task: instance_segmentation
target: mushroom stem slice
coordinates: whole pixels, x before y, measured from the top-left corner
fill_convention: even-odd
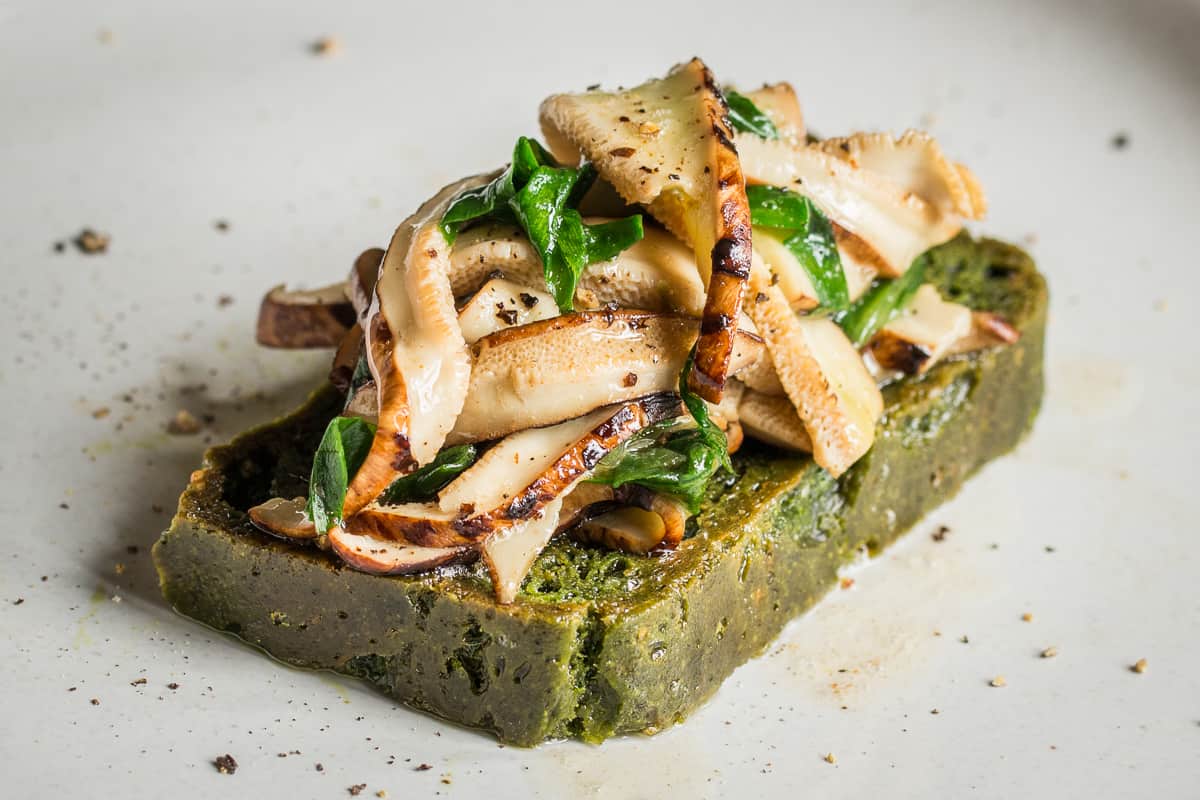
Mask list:
[[[627,202],[644,204],[669,230],[692,245],[697,271],[708,287],[695,363],[690,380],[694,391],[708,401],[718,402],[724,389],[745,286],[750,273],[751,235],[745,184],[729,126],[725,104],[712,75],[703,62],[696,59],[673,68],[667,76],[618,93],[594,92],[578,95],[554,95],[543,102],[539,116],[548,144],[559,159],[575,163],[581,151]]]
[[[450,563],[469,559],[475,552],[469,547],[432,548],[416,546],[406,543],[387,540],[368,535],[351,533],[336,526],[329,533],[328,537],[331,548],[341,559],[356,570],[378,575],[410,574],[424,572]]]
[[[497,332],[479,340],[465,405],[448,440],[451,444],[491,440],[528,427],[549,425],[580,416],[595,408],[658,392],[676,391],[680,372],[697,335],[695,320],[686,317],[632,310],[616,310],[574,313]],[[731,352],[730,367],[734,374],[757,363],[764,355],[761,338],[739,329]]]
[[[265,532],[290,539],[307,540],[317,539],[318,534],[316,528],[306,512],[306,497],[297,497],[292,499],[274,498],[249,509],[247,513],[254,525]]]
[[[282,284],[272,288],[264,297],[260,306],[255,339],[262,345],[275,348],[298,349],[336,347],[343,339],[347,331],[355,323],[355,313],[347,297],[345,283],[338,283],[311,290],[288,290]]]
[[[381,264],[372,302],[364,318],[365,346],[370,368],[379,392],[378,426],[368,455],[349,485],[343,511],[348,518],[372,502],[394,479],[435,458],[461,409],[469,382],[471,360],[459,325],[449,278],[450,266],[449,247],[438,224],[446,206],[460,191],[486,183],[492,175],[471,177],[447,186],[398,227]]]
[[[480,552],[489,572],[497,602],[505,606],[514,602],[524,580],[537,557],[556,531],[563,501],[561,497],[550,502],[531,518],[522,520],[489,537],[480,548]]]

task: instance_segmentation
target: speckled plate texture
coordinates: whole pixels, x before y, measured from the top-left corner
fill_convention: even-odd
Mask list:
[[[796,797],[1196,797],[1200,786],[1200,611],[1195,513],[1198,365],[1191,349],[1200,284],[1192,239],[1200,209],[1200,4],[1193,2],[990,2],[655,4],[333,4],[280,1],[256,3],[8,3],[0,6],[0,180],[0,512],[6,545],[0,564],[0,629],[6,681],[0,739],[5,797],[229,798],[383,796],[525,798]],[[727,83],[792,80],[816,132],[925,127],[979,174],[992,199],[991,217],[974,230],[1026,245],[1052,284],[1046,406],[1030,440],[975,478],[961,494],[786,631],[764,656],[741,668],[690,721],[656,736],[516,749],[402,708],[349,679],[294,670],[172,613],[159,595],[148,553],[204,447],[298,404],[324,370],[326,354],[260,351],[251,332],[260,293],[279,281],[310,286],[339,278],[362,247],[383,243],[412,206],[453,177],[498,165],[518,134],[536,133],[536,104],[551,91],[636,82],[696,53]],[[84,254],[71,240],[86,227],[111,237],[106,253]],[[167,432],[181,409],[196,417],[198,433]],[[213,763],[228,753],[238,765],[230,775]]]

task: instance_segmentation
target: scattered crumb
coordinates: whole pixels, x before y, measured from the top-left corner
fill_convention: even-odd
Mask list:
[[[238,765],[235,759],[229,753],[214,759],[214,765],[218,771],[223,774],[228,774],[232,775],[236,772]]]
[[[362,791],[366,789],[367,785],[368,784],[363,783],[359,784],[356,784],[348,788],[348,791],[351,796],[355,796],[359,795]]]
[[[68,510],[70,505],[65,502],[60,502],[59,504],[59,508],[61,509]]]
[[[117,575],[121,575],[126,571],[126,567],[124,563],[118,562],[114,566],[114,571]]]
[[[1035,246],[1038,241],[1038,235],[1032,232],[1027,234],[1023,238],[1023,243],[1027,246]]]
[[[934,112],[924,112],[919,119],[920,128],[927,129],[934,127],[939,122],[939,115]]]
[[[1045,552],[1049,553],[1053,553],[1056,552],[1056,548],[1054,546],[1048,545],[1044,547]]]
[[[52,247],[55,253],[61,253],[65,252],[66,248],[66,242],[60,241],[55,241]]]
[[[997,676],[989,682],[990,686],[998,688],[1003,687],[1007,685],[1006,679],[1002,676]]]
[[[312,43],[310,47],[311,51],[316,55],[325,56],[333,55],[339,52],[341,48],[340,42],[336,37],[328,36],[319,39]]]
[[[442,784],[450,785],[452,781],[449,775],[443,775],[440,780]]]
[[[1141,674],[1146,673],[1149,664],[1145,658],[1141,658],[1130,667],[1131,670],[1136,673]]]
[[[1126,132],[1118,132],[1111,137],[1110,144],[1111,148],[1118,151],[1126,149],[1130,144],[1131,140],[1130,135]]]
[[[114,34],[110,29],[102,28],[96,34],[97,41],[102,44],[111,44],[114,38]]]
[[[837,760],[834,754],[831,752],[826,754],[823,758],[823,760],[830,764],[835,764]]]
[[[1058,651],[1056,647],[1050,646],[1041,651],[1040,657],[1044,659],[1054,658],[1058,655]]]
[[[130,686],[139,686],[147,684],[147,678],[141,677],[130,682]]]
[[[223,233],[229,231],[231,226],[227,220],[223,219],[217,219],[214,223],[214,228],[218,231]]]
[[[128,545],[126,548],[126,552],[130,554],[137,554],[140,549],[138,545]],[[64,508],[67,505],[62,504]]]
[[[153,513],[160,514],[165,510],[161,505],[157,504],[151,504],[151,510]],[[136,552],[136,546],[134,546],[134,550],[131,552]]]
[[[422,763],[414,767],[414,771],[427,771],[432,769],[432,765],[426,763]]]
[[[167,429],[167,433],[178,435],[191,435],[199,432],[202,426],[201,421],[189,411],[185,409],[180,409],[168,424]]]
[[[936,542],[942,542],[951,531],[951,530],[948,526],[942,525],[937,528],[931,535],[931,538]]]
[[[167,688],[171,690],[177,690],[181,685],[175,682],[167,683]]]
[[[319,772],[323,772],[324,768],[322,763],[319,762],[315,764],[315,770]]]
[[[107,234],[96,232],[89,228],[85,228],[74,238],[73,242],[80,251],[86,254],[106,253],[112,237]]]
[[[840,584],[840,589],[847,590],[851,588],[855,585],[855,579],[847,577],[841,579]]]
[[[387,798],[387,792],[382,789],[375,792],[375,796],[379,798]]]
[[[24,598],[17,598],[17,599],[13,601],[13,605],[20,605],[24,603],[25,602]]]
[[[929,712],[933,715],[938,715],[940,714],[940,710],[936,708],[933,709]]]
[[[98,420],[107,417],[111,412],[110,408],[106,407],[101,407],[92,411],[91,414],[93,418]]]
[[[99,706],[101,701],[97,698],[91,698],[89,702],[90,702],[91,705],[95,706]]]
[[[1165,312],[1168,308],[1168,303],[1167,299],[1163,298],[1155,301],[1153,305],[1154,311],[1159,312]]]
[[[964,635],[960,637],[960,642],[964,644],[968,644],[969,643],[969,639],[967,635]]]
[[[1021,615],[1022,621],[1027,622],[1033,622],[1033,616],[1031,612],[1027,612]]]
[[[234,303],[234,296],[227,294],[220,294],[217,299],[217,306],[220,308],[226,308]]]

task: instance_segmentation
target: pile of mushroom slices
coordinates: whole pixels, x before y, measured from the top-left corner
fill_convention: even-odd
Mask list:
[[[898,287],[919,255],[958,234],[965,218],[979,219],[986,205],[976,179],[925,134],[861,134],[809,144],[793,88],[781,83],[737,96],[769,121],[770,136],[731,123],[725,97],[703,62],[694,60],[631,90],[550,96],[541,106],[541,126],[550,151],[561,164],[590,163],[600,178],[578,206],[587,222],[630,213],[648,213],[643,238],[617,255],[582,271],[571,310],[563,312],[549,291],[541,256],[520,225],[492,219],[463,229],[451,243],[440,222],[455,199],[489,184],[499,173],[468,178],[444,188],[397,229],[387,249],[363,252],[345,284],[309,292],[270,291],[259,314],[259,341],[270,346],[336,346],[332,381],[347,392],[346,413],[375,424],[369,451],[347,483],[340,524],[317,532],[302,499],[275,499],[250,511],[256,525],[279,535],[318,540],[356,569],[379,574],[411,573],[482,556],[499,602],[511,603],[537,555],[557,531],[639,554],[669,550],[681,541],[689,509],[678,498],[630,483],[618,489],[588,480],[601,459],[651,426],[698,424],[681,402],[680,373],[694,352],[686,389],[702,398],[733,452],[745,434],[779,447],[806,452],[835,477],[870,449],[883,402],[878,386],[899,374],[916,374],[955,354],[1014,341],[1017,333],[1004,320],[945,301],[932,285],[911,285],[904,304],[855,342],[823,307],[810,272],[775,231],[754,225],[746,185],[775,186],[804,197],[829,220],[851,304],[890,282]],[[447,447],[478,444],[483,454],[426,502],[390,503],[385,492],[398,478],[428,467]]]

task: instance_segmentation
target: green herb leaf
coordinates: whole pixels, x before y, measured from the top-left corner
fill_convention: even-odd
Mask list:
[[[747,132],[768,139],[780,139],[779,131],[769,117],[763,112],[746,96],[730,89],[724,92],[729,110],[729,120],[734,129],[740,132]]]
[[[694,352],[686,362],[680,377],[680,393],[684,403],[696,423],[696,428],[677,430],[678,422],[673,420],[651,426],[617,448],[599,462],[590,480],[618,487],[630,483],[678,498],[686,505],[691,513],[696,513],[709,483],[717,472],[723,469],[732,472],[732,464],[728,456],[726,435],[710,419],[705,401],[687,388],[687,379],[694,361]]]
[[[755,185],[746,188],[753,226],[774,229],[808,275],[816,293],[820,306],[830,311],[842,311],[849,306],[849,290],[832,226],[827,217],[805,196],[775,186]]]
[[[573,297],[582,271],[590,264],[610,259],[642,238],[643,232],[640,215],[597,225],[584,223],[576,207],[597,177],[594,165],[586,164],[577,169],[560,166],[538,142],[522,136],[514,148],[511,165],[501,175],[485,186],[463,192],[452,201],[441,221],[442,230],[451,243],[464,226],[483,219],[514,222],[522,227],[542,259],[546,281],[561,311],[573,311]]]
[[[904,274],[895,279],[877,281],[873,287],[838,320],[848,337],[856,347],[861,347],[907,305],[923,282],[925,269],[930,259],[923,253],[913,263]]]
[[[400,504],[412,502],[424,502],[434,499],[439,491],[475,462],[477,455],[476,446],[468,444],[443,449],[432,462],[407,475],[396,479],[381,495],[379,499],[382,504]]]
[[[329,422],[315,455],[311,472],[307,512],[320,534],[341,523],[346,492],[351,477],[356,473],[368,454],[375,431],[375,426],[357,417],[337,416]]]

